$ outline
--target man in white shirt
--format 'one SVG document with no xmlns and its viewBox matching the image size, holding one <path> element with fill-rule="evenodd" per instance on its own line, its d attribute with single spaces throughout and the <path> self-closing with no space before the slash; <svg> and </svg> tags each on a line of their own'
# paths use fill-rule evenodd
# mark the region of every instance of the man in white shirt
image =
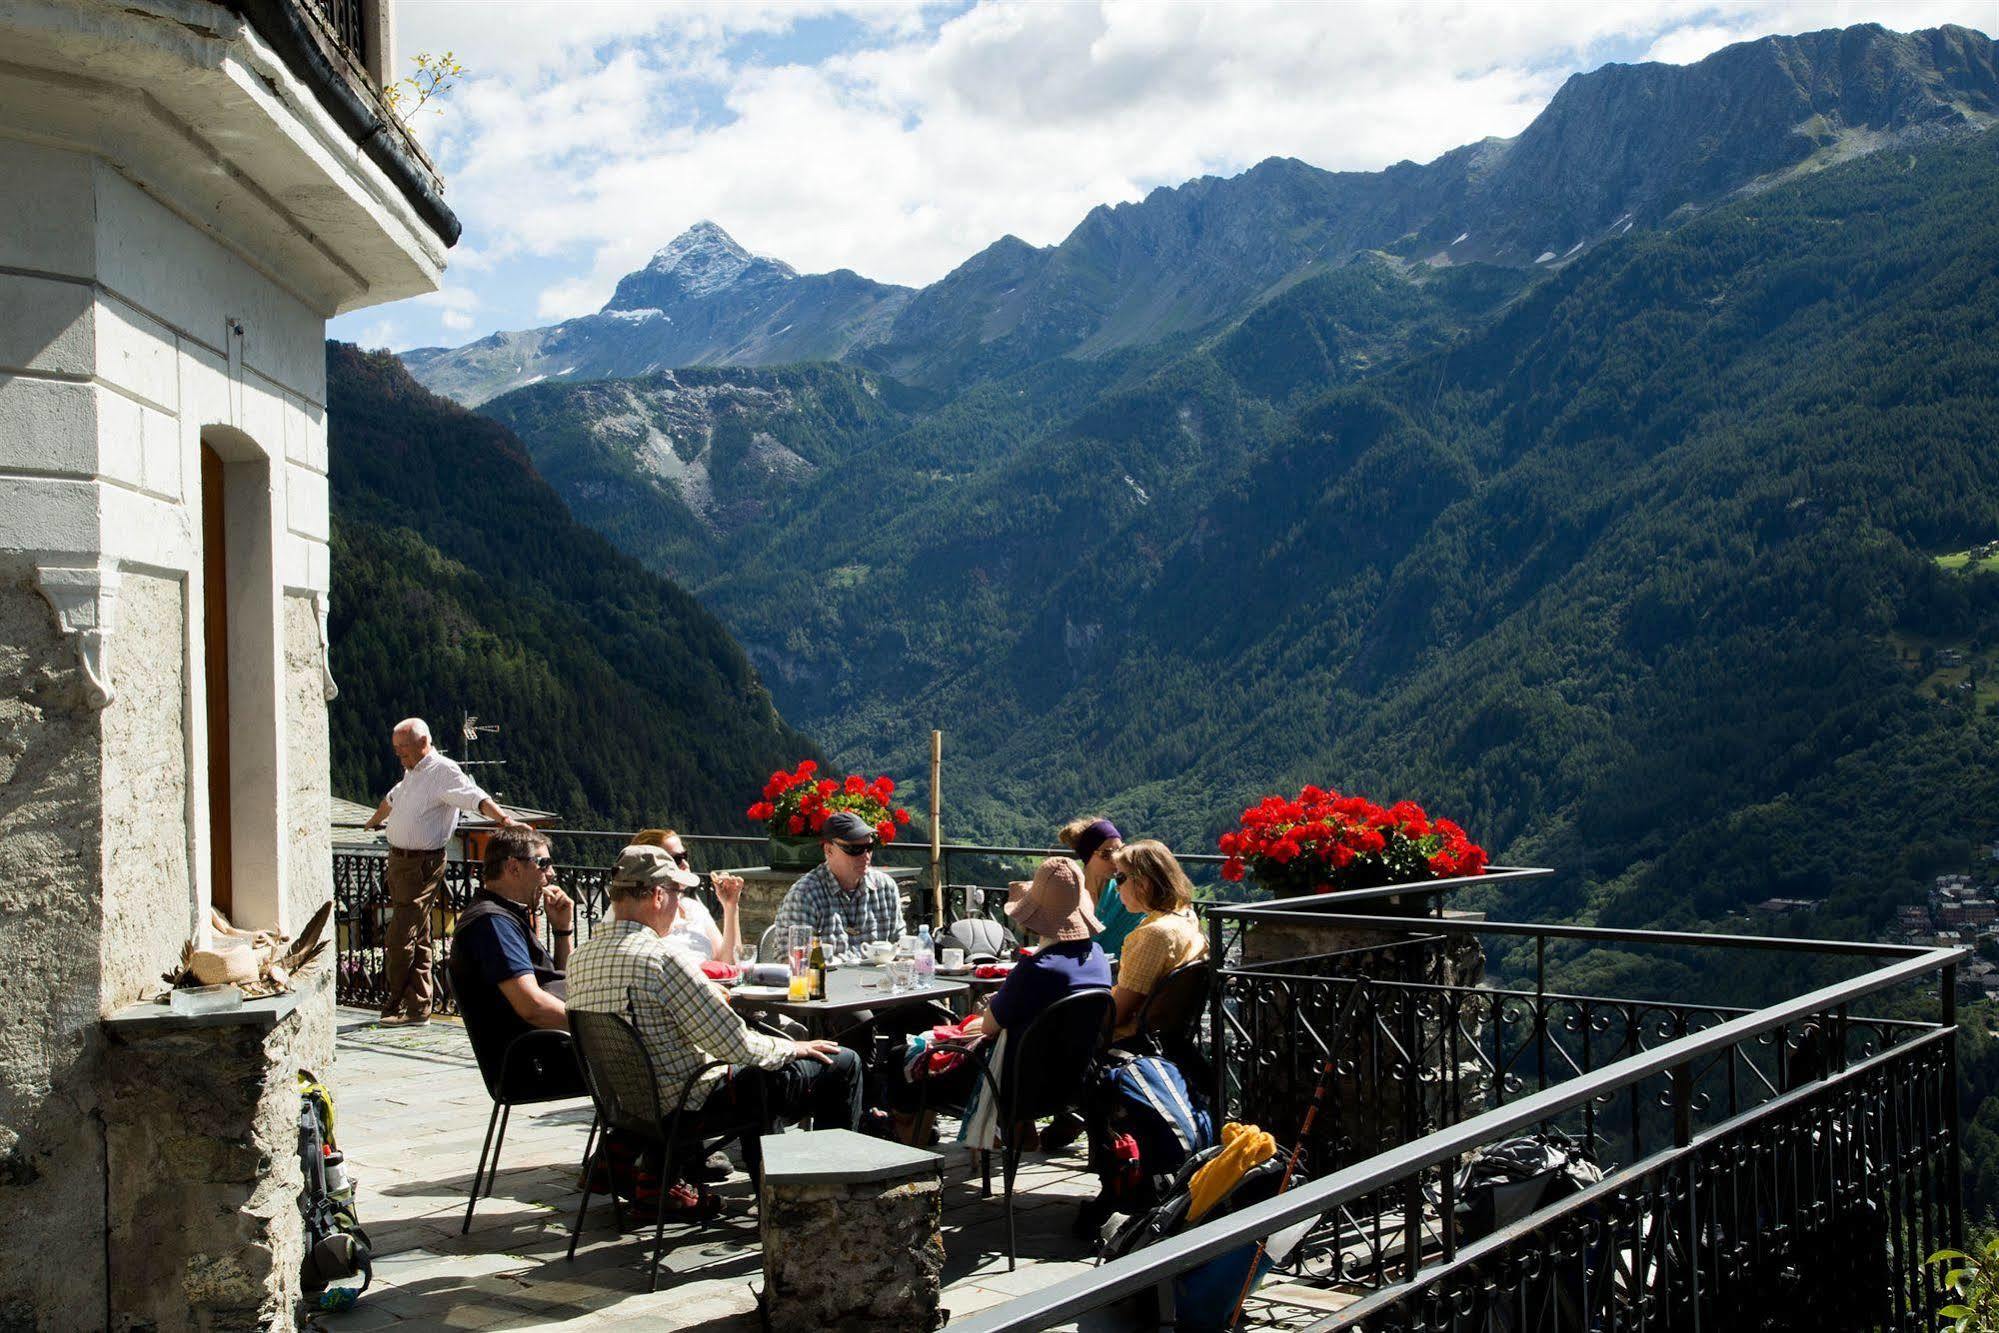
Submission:
<svg viewBox="0 0 1999 1333">
<path fill-rule="evenodd" d="M 430 729 L 421 718 L 409 718 L 396 725 L 391 744 L 405 773 L 362 827 L 371 829 L 386 823 L 390 848 L 385 877 L 393 907 L 385 944 L 386 996 L 381 1010 L 385 1025 L 421 1024 L 429 1021 L 433 992 L 432 912 L 442 891 L 446 848 L 462 813 L 482 813 L 502 828 L 528 827 L 509 816 L 452 761 L 432 749 Z"/>
</svg>

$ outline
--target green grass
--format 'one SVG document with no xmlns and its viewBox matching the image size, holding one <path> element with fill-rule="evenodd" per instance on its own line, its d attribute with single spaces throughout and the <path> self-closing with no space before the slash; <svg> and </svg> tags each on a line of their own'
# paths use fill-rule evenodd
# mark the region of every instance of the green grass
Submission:
<svg viewBox="0 0 1999 1333">
<path fill-rule="evenodd" d="M 1941 569 L 1964 572 L 1999 571 L 1999 555 L 1987 556 L 1974 561 L 1969 550 L 1965 550 L 1935 557 L 1936 563 Z"/>
</svg>

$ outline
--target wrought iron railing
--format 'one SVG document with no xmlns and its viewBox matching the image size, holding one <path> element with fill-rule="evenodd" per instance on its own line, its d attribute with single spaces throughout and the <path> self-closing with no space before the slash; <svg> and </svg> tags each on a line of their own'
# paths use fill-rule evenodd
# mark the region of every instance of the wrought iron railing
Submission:
<svg viewBox="0 0 1999 1333">
<path fill-rule="evenodd" d="M 1356 916 L 1366 901 L 1330 897 L 1210 910 L 1209 929 L 1218 967 L 1209 1020 L 1216 1118 L 1256 1120 L 1288 1146 L 1320 1081 L 1325 1099 L 1302 1155 L 1313 1180 L 1293 1191 L 970 1319 L 970 1329 L 1041 1329 L 1170 1285 L 1175 1277 L 1299 1224 L 1310 1223 L 1278 1274 L 1322 1312 L 1313 1328 L 1412 1330 L 1932 1327 L 1938 1300 L 1921 1260 L 1961 1236 L 1954 1045 L 1956 951 L 1491 922 L 1454 916 Z M 1548 986 L 1548 951 L 1584 945 L 1604 950 L 1705 949 L 1867 968 L 1860 974 L 1763 1007 L 1579 995 Z M 1599 1184 L 1483 1237 L 1460 1236 L 1457 1179 L 1468 1158 L 1522 1133 L 1560 1133 L 1605 1173 Z M 1495 984 L 1484 977 L 1480 936 L 1497 945 L 1531 943 L 1534 972 Z M 1309 939 L 1311 927 L 1335 929 L 1349 944 L 1270 959 L 1257 931 Z M 1294 1323 L 1300 1307 L 1258 1296 L 1247 1308 L 1251 1323 Z M 1908 1018 L 1916 986 L 1934 986 L 1935 1020 Z"/>
</svg>

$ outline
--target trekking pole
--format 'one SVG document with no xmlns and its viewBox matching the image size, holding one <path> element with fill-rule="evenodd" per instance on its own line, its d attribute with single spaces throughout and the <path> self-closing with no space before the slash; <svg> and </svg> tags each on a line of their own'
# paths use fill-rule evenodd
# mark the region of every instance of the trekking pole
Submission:
<svg viewBox="0 0 1999 1333">
<path fill-rule="evenodd" d="M 1336 1056 L 1329 1054 L 1299 1129 L 1294 1146 L 1287 1160 L 1274 1197 L 1279 1196 L 1286 1191 L 1308 1136 L 1323 1103 L 1336 1064 Z M 1225 1328 L 1232 1330 L 1237 1327 L 1248 1295 L 1253 1287 L 1261 1260 L 1266 1252 L 1268 1237 L 1259 1240 L 1246 1273 L 1243 1287 Z"/>
</svg>

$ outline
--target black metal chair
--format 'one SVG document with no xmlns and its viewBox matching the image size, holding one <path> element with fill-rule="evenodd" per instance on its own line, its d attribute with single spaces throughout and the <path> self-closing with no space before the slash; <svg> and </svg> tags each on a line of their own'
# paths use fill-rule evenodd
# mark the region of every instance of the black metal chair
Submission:
<svg viewBox="0 0 1999 1333">
<path fill-rule="evenodd" d="M 478 1016 L 478 1007 L 459 1006 L 482 1078 L 493 1105 L 460 1232 L 467 1235 L 477 1202 L 483 1194 L 490 1197 L 498 1172 L 498 1161 L 512 1110 L 516 1106 L 580 1099 L 588 1094 L 576 1069 L 570 1034 L 556 1029 L 534 1029 L 508 1038 L 493 1031 Z M 483 984 L 454 952 L 449 962 L 448 974 L 453 995 L 463 997 L 472 985 Z M 594 1120 L 583 1152 L 587 1162 L 595 1142 L 597 1126 Z"/>
<path fill-rule="evenodd" d="M 1178 1065 L 1185 1076 L 1197 1087 L 1208 1088 L 1209 1063 L 1199 1048 L 1198 1030 L 1209 995 L 1213 969 L 1205 958 L 1174 968 L 1156 983 L 1139 1010 L 1135 1034 L 1118 1045 L 1159 1055 Z"/>
<path fill-rule="evenodd" d="M 1018 1125 L 1074 1108 L 1082 1097 L 1097 1056 L 1115 1019 L 1115 1004 L 1109 988 L 1090 988 L 1072 993 L 1054 1002 L 1021 1031 L 1007 1034 L 1001 1070 L 991 1068 L 991 1045 L 986 1047 L 979 1068 L 986 1095 L 994 1099 L 999 1150 L 1003 1157 L 1003 1178 L 1009 1272 L 1016 1265 L 1016 1232 L 1013 1200 L 1021 1149 Z M 982 1152 L 982 1198 L 991 1196 L 991 1152 Z"/>
<path fill-rule="evenodd" d="M 688 1099 L 701 1077 L 713 1069 L 730 1067 L 727 1061 L 710 1061 L 693 1070 L 683 1082 L 669 1111 L 661 1099 L 653 1062 L 634 1023 L 623 1014 L 570 1009 L 577 1059 L 604 1131 L 585 1170 L 585 1185 L 567 1255 L 573 1261 L 595 1182 L 596 1167 L 612 1130 L 660 1147 L 662 1160 L 649 1290 L 656 1290 L 663 1245 L 666 1205 L 677 1160 L 699 1160 L 732 1140 L 767 1130 L 770 1122 L 760 1094 L 754 1113 L 721 1120 L 688 1109 Z M 614 1215 L 618 1212 L 613 1191 Z"/>
</svg>

